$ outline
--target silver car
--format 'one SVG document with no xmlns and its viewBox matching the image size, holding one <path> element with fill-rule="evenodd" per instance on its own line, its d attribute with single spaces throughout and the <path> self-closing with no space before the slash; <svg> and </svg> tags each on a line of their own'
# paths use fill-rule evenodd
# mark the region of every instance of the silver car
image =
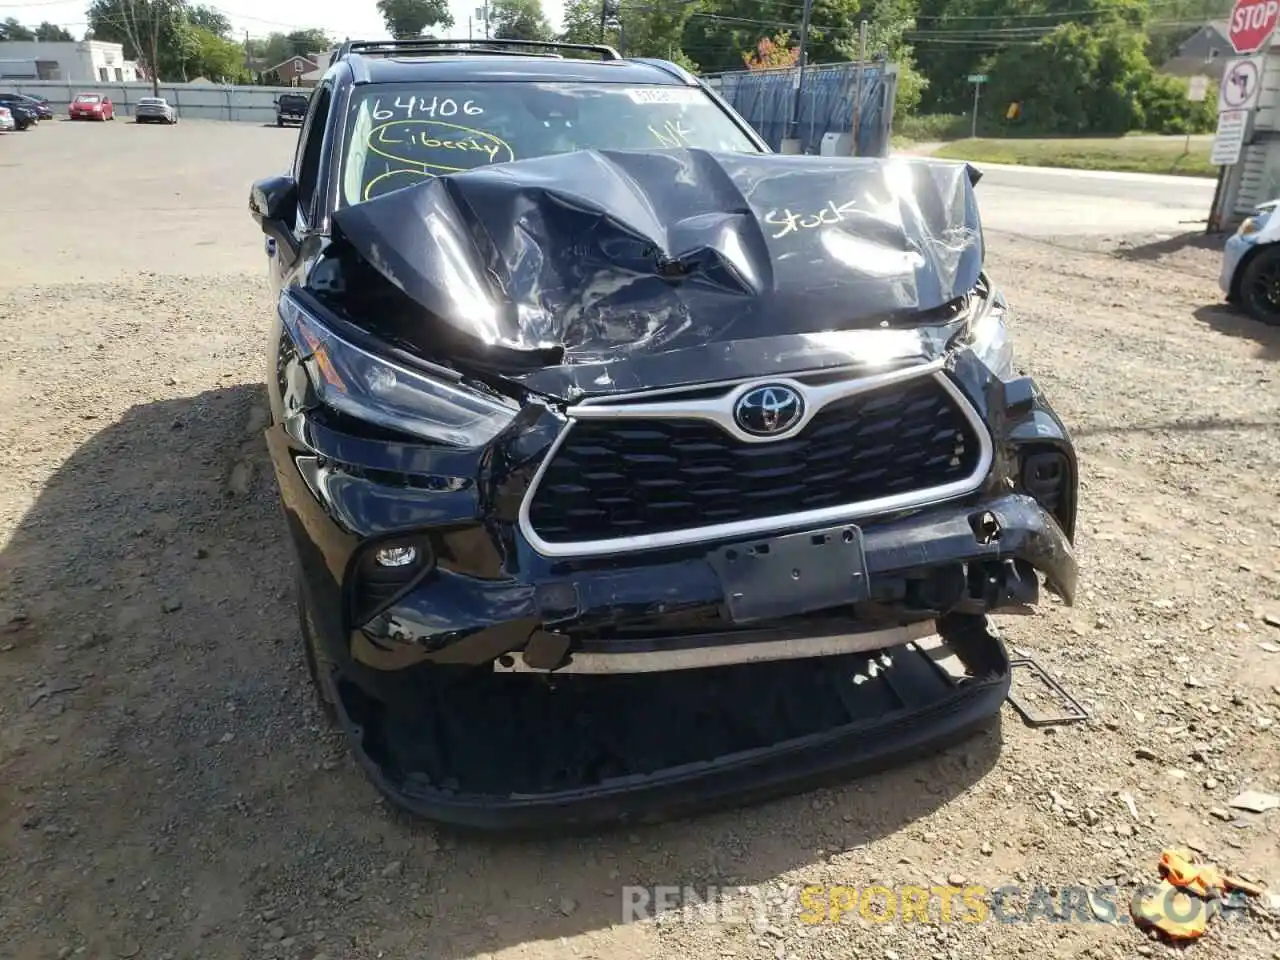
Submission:
<svg viewBox="0 0 1280 960">
<path fill-rule="evenodd" d="M 135 123 L 154 122 L 161 122 L 174 125 L 179 119 L 175 108 L 167 103 L 166 99 L 158 97 L 145 97 L 139 99 L 134 109 Z"/>
<path fill-rule="evenodd" d="M 0 107 L 0 131 L 13 131 L 16 125 L 13 116 L 7 107 Z"/>
</svg>

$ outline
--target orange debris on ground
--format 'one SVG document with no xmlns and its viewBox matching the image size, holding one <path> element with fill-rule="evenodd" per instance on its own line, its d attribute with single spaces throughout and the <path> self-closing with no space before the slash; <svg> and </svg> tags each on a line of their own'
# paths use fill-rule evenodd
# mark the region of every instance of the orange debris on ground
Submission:
<svg viewBox="0 0 1280 960">
<path fill-rule="evenodd" d="M 1197 863 L 1190 852 L 1176 849 L 1165 849 L 1158 865 L 1163 878 L 1155 888 L 1135 896 L 1131 906 L 1131 915 L 1139 925 L 1157 930 L 1171 940 L 1190 940 L 1200 938 L 1207 929 L 1210 918 L 1220 909 L 1220 900 L 1226 891 L 1234 889 L 1255 897 L 1263 892 L 1260 886 L 1223 873 L 1211 864 Z"/>
</svg>

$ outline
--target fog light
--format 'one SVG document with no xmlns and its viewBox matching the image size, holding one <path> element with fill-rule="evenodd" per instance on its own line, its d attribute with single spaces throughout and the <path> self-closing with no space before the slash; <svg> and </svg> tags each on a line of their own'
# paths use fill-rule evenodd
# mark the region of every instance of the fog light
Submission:
<svg viewBox="0 0 1280 960">
<path fill-rule="evenodd" d="M 380 567 L 401 568 L 414 564 L 418 556 L 417 549 L 412 546 L 396 546 L 378 549 L 375 553 L 375 561 Z"/>
</svg>

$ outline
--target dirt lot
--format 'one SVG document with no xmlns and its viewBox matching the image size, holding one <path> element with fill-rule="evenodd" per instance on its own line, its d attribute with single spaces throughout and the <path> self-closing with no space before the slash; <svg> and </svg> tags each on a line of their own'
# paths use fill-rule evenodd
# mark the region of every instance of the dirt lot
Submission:
<svg viewBox="0 0 1280 960">
<path fill-rule="evenodd" d="M 0 139 L 7 205 L 0 233 L 0 738 L 0 955 L 15 957 L 573 957 L 916 958 L 1164 956 L 1130 925 L 1093 922 L 871 923 L 810 926 L 785 913 L 789 887 L 807 884 L 1015 884 L 1024 889 L 1153 882 L 1162 847 L 1192 843 L 1221 864 L 1280 887 L 1280 813 L 1229 813 L 1226 802 L 1245 788 L 1280 793 L 1280 630 L 1263 618 L 1280 614 L 1280 335 L 1218 308 L 1213 248 L 1193 240 L 1074 248 L 992 234 L 990 265 L 1021 311 L 1016 327 L 1020 355 L 1077 433 L 1083 466 L 1080 603 L 1002 622 L 1008 638 L 1058 675 L 1092 712 L 1090 723 L 1036 732 L 1007 708 L 999 729 L 925 763 L 768 806 L 589 839 L 510 843 L 454 836 L 390 813 L 322 724 L 306 683 L 291 601 L 289 559 L 261 437 L 263 354 L 269 314 L 261 239 L 244 210 L 249 180 L 287 165 L 296 131 L 192 122 L 173 128 L 57 123 Z M 764 919 L 715 926 L 692 918 L 623 925 L 625 884 L 759 885 L 774 901 Z M 1190 957 L 1280 958 L 1280 909 L 1216 926 Z"/>
</svg>

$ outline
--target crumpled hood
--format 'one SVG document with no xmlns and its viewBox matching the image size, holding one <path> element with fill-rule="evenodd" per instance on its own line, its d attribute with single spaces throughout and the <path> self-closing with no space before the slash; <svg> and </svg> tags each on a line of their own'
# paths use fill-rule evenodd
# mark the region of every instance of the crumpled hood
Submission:
<svg viewBox="0 0 1280 960">
<path fill-rule="evenodd" d="M 555 359 L 549 366 L 610 366 L 672 354 L 702 355 L 719 344 L 748 349 L 805 335 L 912 325 L 916 316 L 943 306 L 973 289 L 983 265 L 982 233 L 973 188 L 979 173 L 965 164 L 919 159 L 831 158 L 664 149 L 652 152 L 586 151 L 521 161 L 444 176 L 337 211 L 334 233 L 427 313 L 423 322 L 442 321 L 483 350 L 526 352 Z"/>
</svg>

